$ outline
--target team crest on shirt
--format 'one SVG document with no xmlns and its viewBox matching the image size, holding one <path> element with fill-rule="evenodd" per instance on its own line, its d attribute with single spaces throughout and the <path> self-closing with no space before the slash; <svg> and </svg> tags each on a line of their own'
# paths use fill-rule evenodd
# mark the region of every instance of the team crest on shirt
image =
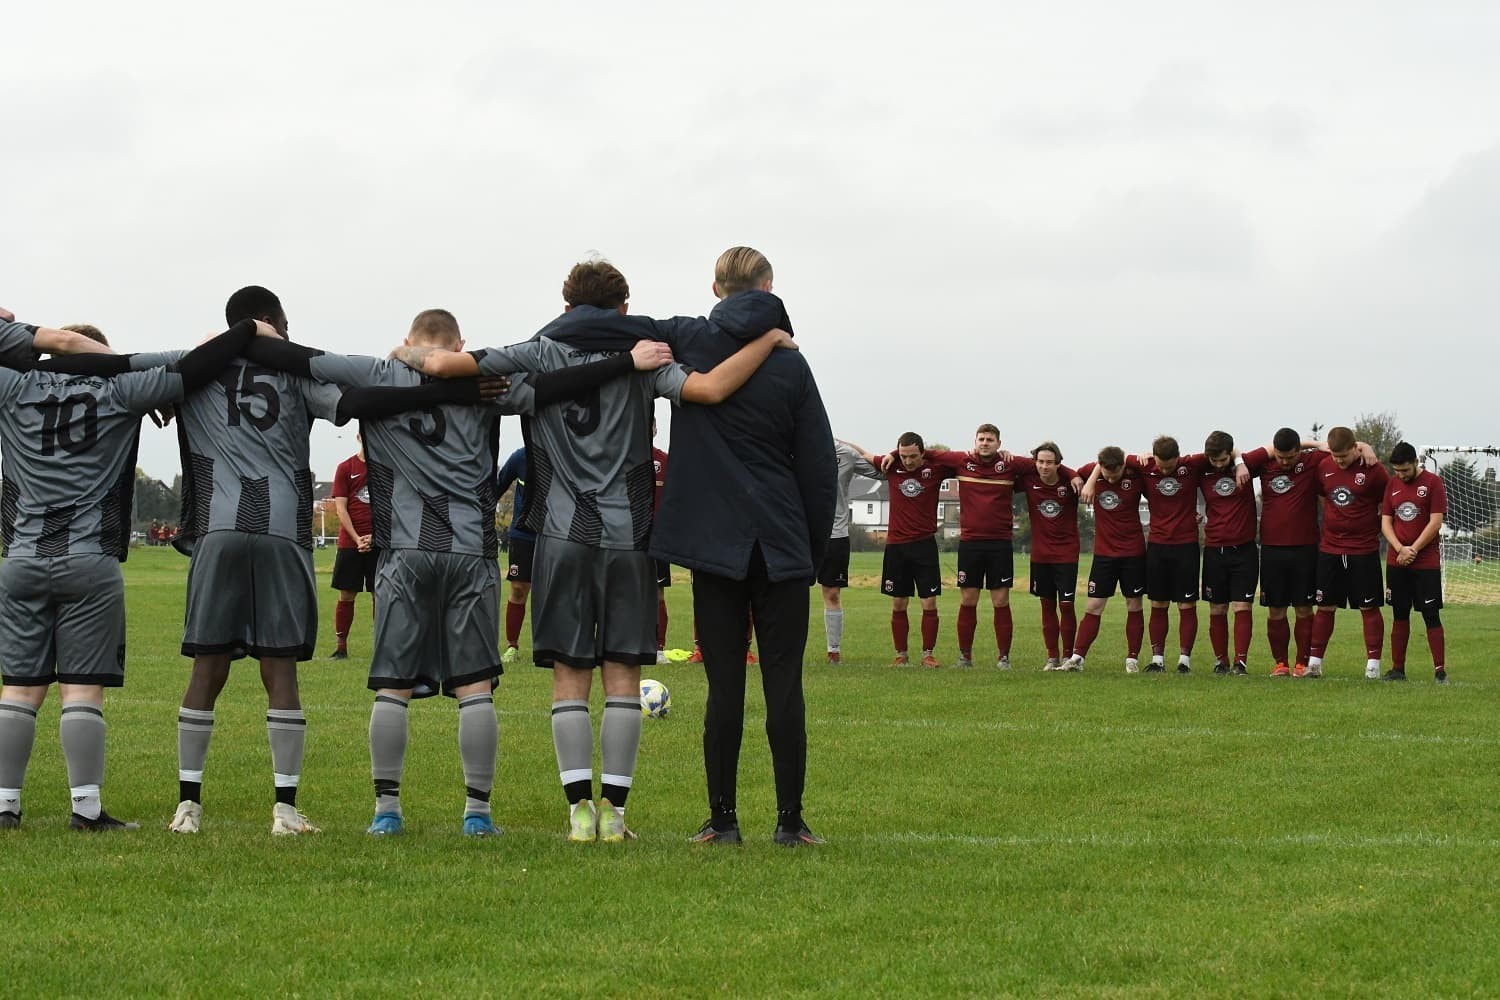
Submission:
<svg viewBox="0 0 1500 1000">
<path fill-rule="evenodd" d="M 1280 494 L 1285 494 L 1291 490 L 1293 486 L 1293 480 L 1288 476 L 1284 474 L 1279 474 L 1272 479 L 1269 484 L 1273 493 Z M 1298 466 L 1298 472 L 1302 468 Z"/>
<path fill-rule="evenodd" d="M 1129 479 L 1122 479 L 1120 486 L 1121 489 L 1127 491 L 1133 489 L 1133 481 Z"/>
<path fill-rule="evenodd" d="M 1227 497 L 1233 494 L 1236 490 L 1236 483 L 1231 477 L 1222 477 L 1214 483 L 1214 490 L 1217 495 L 1221 497 Z"/>
<path fill-rule="evenodd" d="M 659 478 L 662 472 L 662 464 L 660 460 L 653 459 L 653 467 L 655 475 Z"/>
<path fill-rule="evenodd" d="M 1366 475 L 1362 472 L 1355 475 L 1355 484 L 1361 486 L 1365 485 L 1366 479 Z"/>
<path fill-rule="evenodd" d="M 1159 492 L 1165 496 L 1170 497 L 1174 496 L 1181 490 L 1181 483 L 1177 478 L 1171 477 L 1166 477 L 1161 479 L 1158 485 Z"/>
<path fill-rule="evenodd" d="M 1299 462 L 1294 468 L 1294 473 L 1301 474 L 1304 470 L 1304 464 Z"/>
<path fill-rule="evenodd" d="M 1329 496 L 1330 501 L 1339 507 L 1347 507 L 1353 502 L 1355 498 L 1351 489 L 1342 485 L 1335 488 Z"/>
<path fill-rule="evenodd" d="M 1107 510 L 1115 510 L 1121 505 L 1122 501 L 1118 494 L 1107 491 L 1099 494 L 1098 499 L 1099 506 Z"/>
<path fill-rule="evenodd" d="M 1058 517 L 1061 513 L 1063 509 L 1062 504 L 1055 500 L 1049 498 L 1038 505 L 1038 511 L 1045 517 L 1050 519 Z"/>
<path fill-rule="evenodd" d="M 1060 485 L 1057 489 L 1057 494 L 1059 498 L 1066 498 L 1071 487 Z"/>
<path fill-rule="evenodd" d="M 996 462 L 994 466 L 994 470 L 996 474 L 1002 473 L 1005 467 L 1005 462 L 1002 460 Z"/>
<path fill-rule="evenodd" d="M 1428 488 L 1425 486 L 1419 486 L 1416 491 L 1419 498 L 1426 498 L 1428 495 Z"/>
<path fill-rule="evenodd" d="M 1409 501 L 1405 501 L 1396 508 L 1395 513 L 1398 518 L 1405 522 L 1411 522 L 1416 520 L 1420 515 L 1421 511 L 1416 503 Z"/>
<path fill-rule="evenodd" d="M 932 473 L 932 469 L 923 467 L 921 470 L 920 474 L 923 480 L 930 480 Z"/>
<path fill-rule="evenodd" d="M 907 479 L 901 483 L 899 488 L 901 493 L 908 498 L 915 498 L 921 495 L 924 491 L 924 487 L 921 483 L 914 479 Z"/>
</svg>

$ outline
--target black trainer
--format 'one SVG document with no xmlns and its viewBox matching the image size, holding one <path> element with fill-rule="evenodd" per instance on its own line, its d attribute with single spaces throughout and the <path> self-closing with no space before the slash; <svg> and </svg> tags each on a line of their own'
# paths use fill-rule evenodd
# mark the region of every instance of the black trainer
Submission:
<svg viewBox="0 0 1500 1000">
<path fill-rule="evenodd" d="M 711 819 L 704 822 L 698 831 L 690 839 L 691 843 L 739 844 L 743 842 L 738 825 L 734 823 L 725 829 L 716 829 Z"/>
<path fill-rule="evenodd" d="M 1233 666 L 1230 672 L 1232 675 L 1239 676 L 1244 676 L 1248 674 L 1247 665 L 1242 661 L 1236 661 Z"/>
<path fill-rule="evenodd" d="M 336 648 L 329 656 L 330 659 L 335 660 L 344 660 L 348 658 L 348 653 L 346 648 Z"/>
<path fill-rule="evenodd" d="M 1384 673 L 1381 678 L 1382 681 L 1406 681 L 1407 677 L 1404 668 L 1392 668 Z"/>
<path fill-rule="evenodd" d="M 21 815 L 16 812 L 5 811 L 7 812 L 0 812 L 0 830 L 11 830 L 19 828 L 21 820 Z"/>
<path fill-rule="evenodd" d="M 1189 664 L 1179 661 L 1176 669 L 1179 674 L 1187 674 L 1191 673 L 1191 668 Z"/>
<path fill-rule="evenodd" d="M 1448 683 L 1448 680 L 1445 668 L 1441 667 L 1435 669 L 1434 679 L 1437 684 L 1444 684 Z"/>
<path fill-rule="evenodd" d="M 122 821 L 115 818 L 101 810 L 100 815 L 93 820 L 76 813 L 72 814 L 69 823 L 70 829 L 91 832 L 99 832 L 129 830 L 136 830 L 140 828 L 139 823 Z"/>
<path fill-rule="evenodd" d="M 1231 672 L 1228 664 L 1221 660 L 1217 660 L 1212 672 L 1216 675 L 1227 675 Z"/>
<path fill-rule="evenodd" d="M 1143 672 L 1150 673 L 1165 672 L 1165 667 L 1164 663 L 1157 662 L 1153 661 L 1143 668 Z"/>
<path fill-rule="evenodd" d="M 826 840 L 812 833 L 804 821 L 794 828 L 790 826 L 778 824 L 773 835 L 774 842 L 785 847 L 814 846 L 826 844 Z"/>
</svg>

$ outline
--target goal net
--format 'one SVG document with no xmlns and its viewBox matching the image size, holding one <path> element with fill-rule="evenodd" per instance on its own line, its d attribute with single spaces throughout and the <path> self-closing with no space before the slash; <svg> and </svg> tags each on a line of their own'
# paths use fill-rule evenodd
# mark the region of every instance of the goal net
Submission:
<svg viewBox="0 0 1500 1000">
<path fill-rule="evenodd" d="M 1440 535 L 1444 601 L 1453 604 L 1500 604 L 1500 486 L 1497 482 L 1497 472 L 1500 468 L 1500 447 L 1425 446 L 1419 449 L 1424 467 L 1442 477 L 1448 497 L 1448 510 Z"/>
</svg>

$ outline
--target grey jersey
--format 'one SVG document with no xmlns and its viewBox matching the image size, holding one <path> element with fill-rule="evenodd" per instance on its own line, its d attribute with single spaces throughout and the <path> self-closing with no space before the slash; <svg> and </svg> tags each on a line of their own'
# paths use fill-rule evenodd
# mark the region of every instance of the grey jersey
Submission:
<svg viewBox="0 0 1500 1000">
<path fill-rule="evenodd" d="M 179 409 L 178 433 L 183 473 L 182 506 L 183 537 L 189 539 L 224 530 L 284 537 L 312 549 L 313 474 L 310 469 L 309 432 L 314 419 L 335 420 L 342 390 L 335 386 L 237 360 L 222 371 L 216 380 L 195 391 Z M 187 352 L 134 355 L 133 369 L 174 361 Z"/>
<path fill-rule="evenodd" d="M 150 410 L 182 399 L 183 385 L 180 375 L 160 367 L 107 378 L 0 369 L 0 447 L 4 447 L 0 470 L 0 528 L 6 557 L 50 558 L 83 553 L 104 553 L 123 560 L 128 551 L 140 417 Z"/>
<path fill-rule="evenodd" d="M 500 414 L 522 412 L 530 406 L 530 387 L 516 381 L 501 405 L 474 406 L 451 404 L 425 407 L 399 416 L 361 422 L 366 454 L 374 547 L 378 549 L 412 549 L 495 557 L 498 551 L 495 518 Z M 426 378 L 401 362 L 367 357 L 323 354 L 310 359 L 310 370 L 315 378 L 345 386 L 415 387 Z"/>
<path fill-rule="evenodd" d="M 33 348 L 35 328 L 27 324 L 8 321 L 0 321 L 0 357 L 4 358 L 8 366 L 27 370 L 39 357 L 39 353 Z"/>
<path fill-rule="evenodd" d="M 644 550 L 647 546 L 654 513 L 655 481 L 650 432 L 654 397 L 663 396 L 678 404 L 689 373 L 685 367 L 673 364 L 656 370 L 614 379 L 574 400 L 543 407 L 532 420 L 528 450 L 528 489 L 526 530 L 599 548 Z M 551 371 L 606 359 L 615 352 L 589 352 L 544 337 L 508 347 L 475 352 L 482 374 Z"/>
<path fill-rule="evenodd" d="M 849 503 L 849 487 L 853 476 L 859 475 L 876 481 L 884 477 L 850 446 L 842 441 L 835 440 L 835 452 L 837 460 L 837 479 L 838 495 L 830 538 L 848 538 L 850 526 Z"/>
</svg>

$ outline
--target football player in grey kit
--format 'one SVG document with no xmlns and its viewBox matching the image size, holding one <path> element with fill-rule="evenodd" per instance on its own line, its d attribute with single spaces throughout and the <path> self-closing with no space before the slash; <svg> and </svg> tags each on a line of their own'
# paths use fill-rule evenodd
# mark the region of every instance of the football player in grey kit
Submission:
<svg viewBox="0 0 1500 1000">
<path fill-rule="evenodd" d="M 435 404 L 405 417 L 365 420 L 361 427 L 366 449 L 374 547 L 380 552 L 376 584 L 379 607 L 368 686 L 375 691 L 369 738 L 376 803 L 370 835 L 393 835 L 405 829 L 399 796 L 407 741 L 407 709 L 412 696 L 440 692 L 458 699 L 460 748 L 466 788 L 463 829 L 468 836 L 495 836 L 490 804 L 498 737 L 492 694 L 502 670 L 498 647 L 498 590 L 495 481 L 501 412 L 522 413 L 549 398 L 569 396 L 640 364 L 653 369 L 669 354 L 662 344 L 642 343 L 638 356 L 627 354 L 552 377 L 538 376 L 512 382 L 505 400 L 484 406 Z M 253 361 L 352 387 L 420 387 L 444 393 L 452 383 L 431 382 L 400 361 L 330 354 L 282 342 L 265 342 L 249 353 Z M 413 320 L 408 344 L 459 349 L 463 344 L 456 319 L 445 310 L 427 310 Z"/>
<path fill-rule="evenodd" d="M 553 669 L 552 724 L 559 774 L 569 812 L 569 841 L 617 842 L 633 839 L 623 812 L 634 779 L 641 733 L 640 665 L 656 662 L 656 569 L 646 550 L 653 521 L 655 481 L 650 432 L 654 397 L 712 405 L 732 395 L 776 347 L 791 343 L 778 329 L 762 336 L 706 374 L 672 364 L 630 379 L 617 379 L 570 403 L 540 409 L 530 426 L 527 528 L 537 534 L 533 576 L 533 657 L 537 665 Z M 629 287 L 622 273 L 606 260 L 590 260 L 573 267 L 562 287 L 567 310 L 530 342 L 461 355 L 400 348 L 396 355 L 435 375 L 566 370 L 627 346 L 642 326 L 627 320 Z M 600 729 L 600 801 L 593 802 L 593 730 L 588 711 L 594 669 L 600 669 L 606 702 Z"/>
<path fill-rule="evenodd" d="M 177 401 L 216 377 L 256 334 L 254 324 L 246 321 L 166 366 L 129 373 L 127 357 L 55 358 L 26 373 L 0 369 L 0 440 L 3 444 L 3 500 L 0 505 L 5 560 L 0 566 L 0 658 L 4 665 L 0 704 L 0 828 L 20 825 L 22 786 L 34 743 L 36 714 L 51 684 L 58 683 L 62 702 L 59 731 L 72 793 L 71 828 L 94 831 L 136 828 L 105 813 L 100 800 L 105 758 L 104 688 L 124 684 L 125 611 L 120 562 L 127 558 L 140 416 Z M 0 355 L 8 364 L 24 360 L 28 338 L 39 348 L 49 331 L 0 322 Z M 75 363 L 96 361 L 116 375 L 68 374 Z"/>
</svg>

